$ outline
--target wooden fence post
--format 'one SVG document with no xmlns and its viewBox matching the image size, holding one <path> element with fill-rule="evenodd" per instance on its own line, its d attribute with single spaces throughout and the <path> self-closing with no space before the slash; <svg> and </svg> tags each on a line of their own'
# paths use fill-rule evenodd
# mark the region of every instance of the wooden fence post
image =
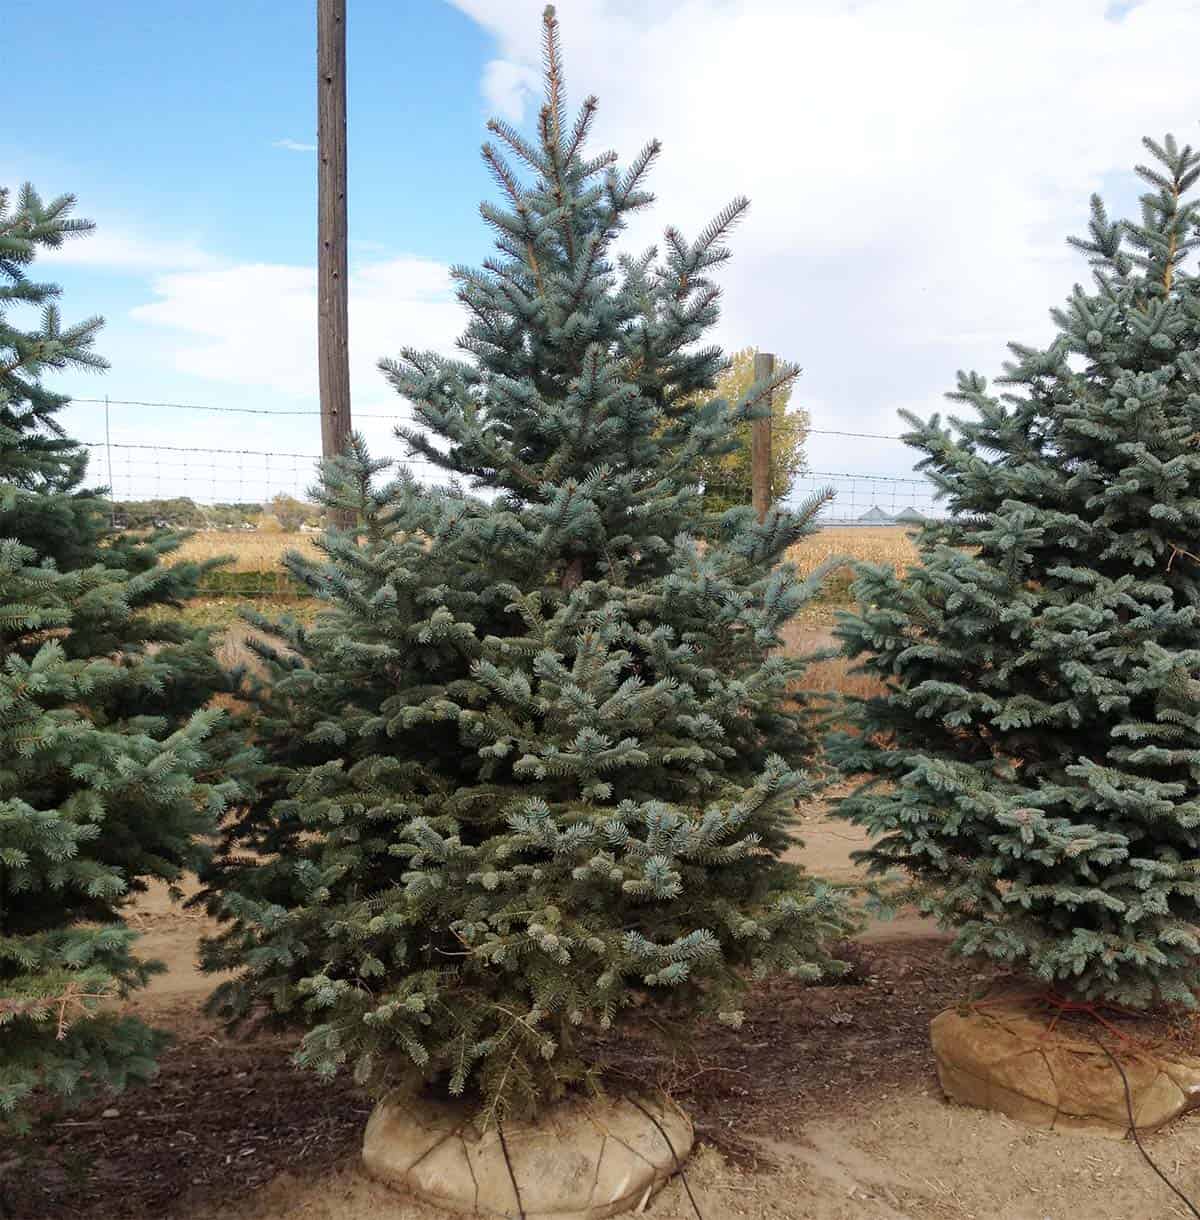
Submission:
<svg viewBox="0 0 1200 1220">
<path fill-rule="evenodd" d="M 754 510 L 760 523 L 764 521 L 770 505 L 771 451 L 773 416 L 769 416 L 755 420 L 752 426 L 752 501 Z M 773 375 L 776 358 L 771 353 L 755 351 L 753 373 L 756 383 Z M 772 400 L 770 396 L 767 401 L 769 408 Z"/>
</svg>

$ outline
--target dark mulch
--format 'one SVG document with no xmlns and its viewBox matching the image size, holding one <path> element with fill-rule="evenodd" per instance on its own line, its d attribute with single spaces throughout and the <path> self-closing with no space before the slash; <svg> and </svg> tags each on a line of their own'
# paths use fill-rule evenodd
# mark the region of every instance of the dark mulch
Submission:
<svg viewBox="0 0 1200 1220">
<path fill-rule="evenodd" d="M 292 1066 L 287 1044 L 273 1040 L 244 1043 L 195 1034 L 167 1053 L 152 1085 L 42 1124 L 0 1180 L 9 1220 L 119 1220 L 123 1217 L 176 1217 L 243 1196 L 282 1172 L 313 1174 L 356 1155 L 371 1104 L 346 1080 L 327 1085 Z M 626 1081 L 668 1089 L 693 1118 L 699 1135 L 742 1164 L 755 1161 L 753 1137 L 794 1134 L 809 1119 L 871 1106 L 891 1090 L 933 1081 L 927 1022 L 943 1006 L 978 988 L 981 979 L 969 966 L 946 958 L 941 942 L 925 938 L 851 946 L 855 971 L 833 987 L 778 981 L 756 987 L 746 1003 L 746 1020 L 740 1031 L 707 1021 L 678 1044 L 649 1022 L 596 1041 L 614 1092 Z M 110 1106 L 120 1117 L 101 1117 Z"/>
<path fill-rule="evenodd" d="M 43 1122 L 16 1152 L 22 1163 L 1 1178 L 0 1216 L 18 1220 L 120 1220 L 125 1217 L 165 1217 L 186 1211 L 186 1204 L 215 1203 L 241 1196 L 284 1171 L 318 1172 L 346 1158 L 359 1143 L 370 1105 L 347 1080 L 328 1084 L 292 1065 L 289 1047 L 275 1041 L 241 1044 L 214 1036 L 178 1044 L 163 1057 L 158 1076 L 147 1086 Z M 118 1117 L 101 1117 L 114 1108 Z"/>
<path fill-rule="evenodd" d="M 751 1168 L 763 1160 L 754 1138 L 796 1136 L 807 1121 L 869 1109 L 887 1093 L 935 1082 L 928 1026 L 936 1012 L 995 983 L 996 975 L 947 956 L 942 941 L 920 938 L 848 946 L 853 972 L 836 986 L 805 986 L 789 981 L 774 981 L 756 987 L 744 1007 L 745 1021 L 738 1030 L 711 1021 L 677 1039 L 654 1027 L 613 1035 L 598 1044 L 599 1057 L 607 1066 L 606 1082 L 615 1089 L 620 1081 L 661 1086 L 689 1113 L 699 1136 L 735 1162 Z"/>
</svg>

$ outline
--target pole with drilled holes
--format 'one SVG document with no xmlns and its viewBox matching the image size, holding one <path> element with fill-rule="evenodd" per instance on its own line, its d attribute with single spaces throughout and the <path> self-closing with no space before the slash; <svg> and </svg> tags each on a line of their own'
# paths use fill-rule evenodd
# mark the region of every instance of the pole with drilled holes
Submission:
<svg viewBox="0 0 1200 1220">
<path fill-rule="evenodd" d="M 317 0 L 318 148 L 318 354 L 323 456 L 329 457 L 343 452 L 351 431 L 348 349 L 348 266 L 346 71 L 346 0 Z"/>
</svg>

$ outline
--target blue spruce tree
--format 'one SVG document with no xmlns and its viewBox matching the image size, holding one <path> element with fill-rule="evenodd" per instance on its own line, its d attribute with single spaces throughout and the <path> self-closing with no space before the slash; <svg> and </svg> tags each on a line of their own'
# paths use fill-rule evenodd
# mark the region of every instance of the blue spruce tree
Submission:
<svg viewBox="0 0 1200 1220">
<path fill-rule="evenodd" d="M 36 254 L 92 227 L 71 217 L 72 197 L 45 202 L 28 186 L 13 200 L 0 189 L 0 1130 L 27 1124 L 30 1099 L 39 1091 L 71 1101 L 150 1075 L 163 1038 L 132 1017 L 119 1015 L 114 1002 L 146 981 L 155 966 L 135 955 L 135 933 L 122 922 L 122 907 L 154 877 L 171 881 L 203 859 L 198 836 L 211 832 L 240 762 L 237 738 L 215 730 L 219 713 L 202 709 L 214 692 L 230 688 L 203 635 L 148 610 L 176 603 L 195 589 L 196 565 L 161 566 L 158 559 L 174 543 L 165 537 L 129 540 L 111 534 L 101 497 L 83 487 L 87 453 L 65 434 L 56 417 L 68 400 L 45 385 L 44 374 L 69 367 L 104 368 L 92 347 L 100 319 L 63 327 L 54 304 L 59 289 L 29 277 Z"/>
<path fill-rule="evenodd" d="M 812 528 L 819 499 L 795 513 L 774 508 L 760 525 L 747 507 L 704 518 L 699 463 L 733 445 L 732 423 L 765 414 L 771 385 L 756 383 L 740 402 L 694 402 L 725 367 L 720 350 L 701 341 L 719 314 L 714 272 L 729 256 L 724 240 L 747 206 L 738 199 L 692 242 L 668 228 L 663 251 L 618 256 L 613 248 L 629 217 L 652 202 L 644 183 L 660 147 L 650 142 L 626 169 L 586 148 L 596 99 L 568 122 L 554 10 L 545 14 L 546 97 L 534 142 L 501 121 L 489 130 L 533 179 L 527 185 L 496 145 L 482 150 L 503 200 L 481 206 L 497 249 L 480 270 L 454 270 L 468 319 L 460 361 L 412 350 L 381 365 L 417 421 L 399 432 L 411 450 L 449 475 L 450 485 L 421 486 L 405 475 L 379 486 L 388 463 L 372 460 L 361 443 L 325 468 L 323 503 L 356 513 L 360 531 L 324 535 L 324 562 L 286 561 L 329 608 L 311 627 L 256 620 L 278 640 L 258 646 L 271 674 L 260 694 L 256 735 L 273 770 L 257 801 L 231 822 L 210 899 L 230 924 L 208 951 L 211 966 L 241 969 L 216 995 L 217 1008 L 236 1016 L 265 1001 L 274 1013 L 308 1027 L 298 1059 L 328 1074 L 345 1065 L 375 1087 L 405 1079 L 476 1099 L 490 1116 L 529 1111 L 585 1081 L 587 1031 L 613 1024 L 634 1004 L 658 1003 L 685 1017 L 700 1009 L 737 1022 L 737 996 L 752 976 L 775 970 L 812 978 L 830 964 L 823 942 L 846 927 L 838 899 L 781 857 L 814 738 L 798 695 L 802 664 L 779 653 L 781 629 L 815 591 L 780 557 Z"/>
<path fill-rule="evenodd" d="M 1200 450 L 1200 282 L 1184 265 L 1196 245 L 1200 210 L 1189 194 L 1200 176 L 1200 154 L 1169 139 L 1145 142 L 1152 163 L 1137 170 L 1147 186 L 1139 221 L 1114 222 L 1094 197 L 1089 236 L 1072 242 L 1095 268 L 1091 290 L 1078 287 L 1053 317 L 1058 332 L 1045 350 L 1014 344 L 998 394 L 976 373 L 960 374 L 952 399 L 973 410 L 945 424 L 908 417 L 911 443 L 952 514 L 921 532 L 919 561 L 902 576 L 881 567 L 860 566 L 854 591 L 859 607 L 838 628 L 847 651 L 887 689 L 853 707 L 854 731 L 835 736 L 831 751 L 844 772 L 866 779 L 841 805 L 841 813 L 872 832 L 872 867 L 906 869 L 920 905 L 957 929 L 957 950 L 1011 964 L 1042 985 L 1071 999 L 1145 1007 L 1161 1002 L 1193 1003 L 1200 978 Z"/>
</svg>

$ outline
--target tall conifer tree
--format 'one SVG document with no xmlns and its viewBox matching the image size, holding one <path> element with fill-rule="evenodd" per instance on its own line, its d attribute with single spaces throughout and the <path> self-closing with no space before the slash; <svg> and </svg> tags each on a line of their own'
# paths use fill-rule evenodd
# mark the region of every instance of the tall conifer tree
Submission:
<svg viewBox="0 0 1200 1220">
<path fill-rule="evenodd" d="M 1191 1004 L 1200 978 L 1200 456 L 1200 281 L 1186 264 L 1197 245 L 1199 154 L 1169 139 L 1145 142 L 1152 161 L 1137 171 L 1147 186 L 1139 220 L 1113 221 L 1094 197 L 1089 236 L 1071 242 L 1095 268 L 1090 290 L 1079 286 L 1053 317 L 1058 332 L 1045 349 L 1014 344 L 999 395 L 976 373 L 960 373 L 953 400 L 973 410 L 945 424 L 908 417 L 911 443 L 952 514 L 921 532 L 919 562 L 904 574 L 862 565 L 854 589 L 859 609 L 838 628 L 847 649 L 887 690 L 857 704 L 857 731 L 834 738 L 833 753 L 847 774 L 867 776 L 840 811 L 873 833 L 872 865 L 907 869 L 921 904 L 957 929 L 957 948 L 1015 965 L 1048 988 L 1079 998 L 1142 1007 L 1166 1000 Z"/>
<path fill-rule="evenodd" d="M 760 526 L 749 507 L 703 517 L 700 461 L 730 448 L 733 422 L 765 413 L 769 385 L 757 384 L 738 402 L 694 403 L 725 367 L 720 350 L 701 341 L 719 315 L 714 271 L 730 257 L 724 240 L 747 206 L 737 199 L 692 242 L 668 228 L 663 250 L 617 256 L 614 244 L 629 218 L 652 202 L 644 184 L 660 147 L 651 141 L 626 169 L 586 148 L 596 99 L 568 121 L 556 21 L 545 13 L 545 101 L 533 141 L 499 120 L 489 130 L 533 180 L 527 184 L 495 144 L 482 151 L 503 199 L 481 206 L 497 249 L 480 270 L 454 270 L 469 321 L 459 361 L 411 350 L 382 367 L 416 417 L 400 434 L 413 452 L 451 477 L 451 485 L 422 486 L 404 476 L 378 487 L 387 463 L 372 461 L 361 443 L 325 468 L 324 503 L 356 512 L 361 534 L 327 533 L 322 564 L 291 556 L 287 566 L 330 605 L 312 627 L 261 622 L 287 647 L 259 646 L 271 669 L 257 733 L 276 775 L 230 832 L 212 901 L 232 921 L 209 963 L 242 968 L 216 999 L 231 1014 L 267 998 L 277 1013 L 309 1026 L 299 1058 L 327 1073 L 346 1063 L 375 1085 L 404 1076 L 484 1099 L 491 1115 L 556 1097 L 587 1073 L 581 1030 L 615 1022 L 632 1003 L 653 1002 L 737 1018 L 737 994 L 752 974 L 780 970 L 812 978 L 829 962 L 822 943 L 845 926 L 837 899 L 781 858 L 814 740 L 794 688 L 803 665 L 779 653 L 780 631 L 815 590 L 781 556 L 812 528 L 819 499 L 795 513 L 775 507 Z"/>
<path fill-rule="evenodd" d="M 30 1098 L 39 1088 L 71 1100 L 151 1074 L 162 1039 L 134 1018 L 119 1015 L 113 1002 L 143 983 L 155 967 L 135 954 L 135 934 L 121 920 L 122 907 L 153 878 L 172 881 L 203 858 L 197 836 L 209 832 L 233 782 L 215 775 L 208 739 L 220 714 L 200 709 L 230 681 L 215 664 L 206 636 L 146 611 L 189 595 L 200 571 L 194 564 L 165 568 L 159 562 L 171 538 L 125 539 L 110 533 L 102 497 L 84 487 L 87 453 L 62 430 L 57 415 L 68 399 L 45 384 L 45 374 L 72 367 L 104 368 L 92 347 L 100 319 L 64 327 L 55 304 L 58 288 L 29 277 L 36 254 L 90 230 L 89 222 L 73 219 L 70 195 L 46 202 L 27 186 L 14 199 L 0 190 L 0 1127 L 24 1124 Z M 237 740 L 223 737 L 219 747 L 229 772 L 237 769 Z"/>
</svg>

